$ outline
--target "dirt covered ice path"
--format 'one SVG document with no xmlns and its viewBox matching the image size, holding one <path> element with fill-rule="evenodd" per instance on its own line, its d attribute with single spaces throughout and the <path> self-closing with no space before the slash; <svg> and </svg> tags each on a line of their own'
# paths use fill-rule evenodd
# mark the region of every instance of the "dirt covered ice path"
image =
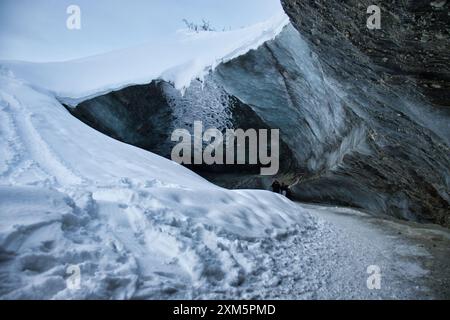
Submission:
<svg viewBox="0 0 450 320">
<path fill-rule="evenodd" d="M 301 204 L 301 206 L 327 225 L 330 232 L 328 241 L 322 242 L 331 246 L 325 250 L 330 259 L 322 259 L 322 268 L 331 270 L 330 276 L 327 280 L 327 285 L 319 289 L 317 293 L 317 298 L 345 299 L 450 299 L 450 231 L 439 226 L 414 223 L 396 220 L 388 217 L 377 217 L 352 209 L 329 206 L 322 206 Z M 379 267 L 381 278 L 381 289 L 369 290 L 367 286 L 367 280 L 372 274 L 367 273 L 369 265 Z"/>
</svg>

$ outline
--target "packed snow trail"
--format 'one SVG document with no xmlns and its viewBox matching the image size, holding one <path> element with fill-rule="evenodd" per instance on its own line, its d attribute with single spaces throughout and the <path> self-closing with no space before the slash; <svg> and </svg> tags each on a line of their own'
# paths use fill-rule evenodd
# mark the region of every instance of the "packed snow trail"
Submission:
<svg viewBox="0 0 450 320">
<path fill-rule="evenodd" d="M 330 251 L 334 252 L 331 260 L 324 260 L 321 267 L 333 269 L 327 286 L 320 288 L 316 294 L 318 298 L 337 299 L 450 299 L 450 271 L 448 267 L 450 263 L 450 234 L 449 230 L 439 226 L 397 220 L 391 217 L 379 217 L 353 209 L 330 206 L 309 205 L 301 204 L 302 208 L 307 210 L 314 216 L 327 223 L 332 234 L 332 244 Z M 368 290 L 366 282 L 369 276 L 367 272 L 368 265 L 379 267 L 381 274 L 381 290 Z"/>
<path fill-rule="evenodd" d="M 384 234 L 359 225 L 342 230 L 339 225 L 324 221 L 318 214 L 324 209 L 295 204 L 279 195 L 263 191 L 229 191 L 213 185 L 179 165 L 150 153 L 114 140 L 92 129 L 71 116 L 59 102 L 48 93 L 37 91 L 7 72 L 0 75 L 0 141 L 2 149 L 0 163 L 0 298 L 5 299 L 128 299 L 283 298 L 292 299 L 321 298 L 419 298 L 432 296 L 421 280 L 427 271 L 418 263 L 403 260 L 391 250 L 402 244 L 409 256 L 426 256 L 428 252 L 409 247 L 400 239 L 386 239 Z M 369 291 L 366 286 L 368 264 L 377 264 L 386 269 L 387 285 L 383 290 Z M 81 268 L 80 288 L 76 291 L 67 286 L 68 268 L 72 264 Z M 409 270 L 407 279 L 400 273 L 405 267 Z"/>
</svg>

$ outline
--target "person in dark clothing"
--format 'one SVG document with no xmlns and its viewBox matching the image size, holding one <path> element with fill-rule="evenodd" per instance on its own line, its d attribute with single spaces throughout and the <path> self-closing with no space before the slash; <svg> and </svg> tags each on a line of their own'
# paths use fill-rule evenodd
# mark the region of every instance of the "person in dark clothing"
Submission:
<svg viewBox="0 0 450 320">
<path fill-rule="evenodd" d="M 285 184 L 286 183 L 282 183 L 280 190 L 281 190 L 281 194 L 285 196 L 286 197 L 291 200 L 293 199 L 293 195 L 291 187 L 293 187 Z"/>
<path fill-rule="evenodd" d="M 272 185 L 271 188 L 272 186 L 272 191 L 275 193 L 280 193 L 281 191 L 281 184 L 276 180 L 275 180 Z"/>
</svg>

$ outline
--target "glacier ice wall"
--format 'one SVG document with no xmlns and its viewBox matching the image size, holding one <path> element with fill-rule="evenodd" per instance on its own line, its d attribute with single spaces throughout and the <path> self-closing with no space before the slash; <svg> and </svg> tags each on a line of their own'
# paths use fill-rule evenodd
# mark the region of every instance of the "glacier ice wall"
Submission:
<svg viewBox="0 0 450 320">
<path fill-rule="evenodd" d="M 216 72 L 227 90 L 247 104 L 271 126 L 280 127 L 285 141 L 292 149 L 299 166 L 305 168 L 304 178 L 296 188 L 296 194 L 299 200 L 356 206 L 367 209 L 373 213 L 385 214 L 408 219 L 434 222 L 449 226 L 450 181 L 449 116 L 448 109 L 435 107 L 412 87 L 405 83 L 396 87 L 387 85 L 369 61 L 355 60 L 353 64 L 344 66 L 335 56 L 338 49 L 328 48 L 326 60 L 318 52 L 293 26 L 289 26 L 273 41 L 268 42 L 259 49 L 220 66 Z"/>
</svg>

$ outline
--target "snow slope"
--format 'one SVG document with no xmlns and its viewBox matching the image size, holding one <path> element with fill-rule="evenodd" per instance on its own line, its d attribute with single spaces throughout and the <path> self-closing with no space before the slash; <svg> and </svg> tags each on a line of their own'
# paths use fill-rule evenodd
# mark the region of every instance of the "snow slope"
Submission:
<svg viewBox="0 0 450 320">
<path fill-rule="evenodd" d="M 146 297 L 163 297 L 167 286 L 182 286 L 182 297 L 192 296 L 192 288 L 216 285 L 234 287 L 258 266 L 250 256 L 256 253 L 242 250 L 240 239 L 255 238 L 292 232 L 302 232 L 316 227 L 315 220 L 283 197 L 265 191 L 229 191 L 215 186 L 177 164 L 150 153 L 114 140 L 90 128 L 71 116 L 55 98 L 37 91 L 8 74 L 3 74 L 0 79 L 0 140 L 2 152 L 0 162 L 0 253 L 1 257 L 0 274 L 1 281 L 0 295 L 5 298 L 129 298 L 137 294 L 137 290 Z M 71 291 L 65 287 L 65 271 L 69 264 L 80 265 L 83 273 L 82 290 Z"/>
<path fill-rule="evenodd" d="M 131 84 L 146 84 L 155 79 L 162 79 L 173 83 L 177 89 L 184 90 L 194 78 L 201 78 L 210 70 L 214 68 L 219 64 L 230 60 L 260 46 L 265 42 L 276 37 L 287 24 L 290 19 L 282 12 L 267 21 L 252 26 L 236 30 L 223 32 L 202 32 L 198 33 L 182 30 L 163 41 L 149 43 L 144 45 L 77 60 L 65 62 L 45 63 L 30 63 L 14 61 L 1 61 L 0 63 L 14 72 L 17 77 L 50 92 L 66 103 L 74 105 L 88 98 L 122 88 Z"/>
</svg>

